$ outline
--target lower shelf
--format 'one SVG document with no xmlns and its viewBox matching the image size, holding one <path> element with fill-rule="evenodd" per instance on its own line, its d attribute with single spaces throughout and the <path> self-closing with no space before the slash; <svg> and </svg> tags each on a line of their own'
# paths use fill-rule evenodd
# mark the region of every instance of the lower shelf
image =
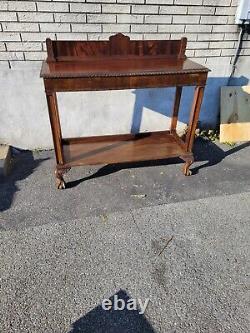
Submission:
<svg viewBox="0 0 250 333">
<path fill-rule="evenodd" d="M 142 133 L 134 135 L 130 134 L 120 135 L 112 135 L 93 137 L 63 139 L 63 153 L 65 162 L 63 166 L 68 167 L 82 165 L 107 164 L 151 160 L 158 160 L 170 157 L 175 157 L 188 155 L 185 149 L 185 145 L 176 134 L 172 134 L 168 131 Z"/>
</svg>

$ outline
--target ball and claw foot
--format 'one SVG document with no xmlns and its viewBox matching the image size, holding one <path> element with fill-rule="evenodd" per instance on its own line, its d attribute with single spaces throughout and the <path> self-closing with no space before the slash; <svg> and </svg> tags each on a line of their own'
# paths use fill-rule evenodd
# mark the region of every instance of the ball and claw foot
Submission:
<svg viewBox="0 0 250 333">
<path fill-rule="evenodd" d="M 185 176 L 190 176 L 192 175 L 192 171 L 189 169 L 191 165 L 193 162 L 193 160 L 190 160 L 186 161 L 183 167 L 183 172 Z"/>
<path fill-rule="evenodd" d="M 56 185 L 57 189 L 64 189 L 66 188 L 66 184 L 63 178 L 63 174 L 69 171 L 71 169 L 69 168 L 65 169 L 56 169 L 55 171 L 56 181 Z"/>
<path fill-rule="evenodd" d="M 56 178 L 56 183 L 57 189 L 65 189 L 66 188 L 65 181 L 62 179 Z"/>
</svg>

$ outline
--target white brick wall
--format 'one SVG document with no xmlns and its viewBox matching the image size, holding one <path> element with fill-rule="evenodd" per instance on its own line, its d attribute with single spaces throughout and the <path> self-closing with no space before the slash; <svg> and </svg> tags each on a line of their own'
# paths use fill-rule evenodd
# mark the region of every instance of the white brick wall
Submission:
<svg viewBox="0 0 250 333">
<path fill-rule="evenodd" d="M 187 55 L 196 58 L 203 64 L 211 63 L 213 57 L 223 57 L 228 60 L 234 55 L 234 50 L 237 41 L 239 28 L 234 23 L 234 17 L 238 0 L 97 0 L 45 0 L 31 1 L 0 1 L 0 65 L 13 67 L 25 61 L 40 61 L 45 58 L 45 46 L 44 42 L 47 36 L 54 39 L 81 39 L 85 40 L 106 39 L 113 33 L 122 32 L 128 35 L 133 39 L 175 39 L 185 35 L 188 39 Z M 243 44 L 242 56 L 248 56 L 250 52 L 250 42 L 248 41 Z"/>
</svg>

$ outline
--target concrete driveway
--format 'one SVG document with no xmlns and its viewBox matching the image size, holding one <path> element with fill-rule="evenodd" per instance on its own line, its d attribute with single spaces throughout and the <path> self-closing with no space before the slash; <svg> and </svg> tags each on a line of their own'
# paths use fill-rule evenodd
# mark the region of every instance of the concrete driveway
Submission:
<svg viewBox="0 0 250 333">
<path fill-rule="evenodd" d="M 250 150 L 249 144 L 244 144 L 231 148 L 197 140 L 196 151 L 199 161 L 194 164 L 195 175 L 191 177 L 182 177 L 179 161 L 164 161 L 156 163 L 88 168 L 75 168 L 66 177 L 69 188 L 63 191 L 56 191 L 52 172 L 54 161 L 52 152 L 23 153 L 16 157 L 13 174 L 7 179 L 2 179 L 0 188 L 1 226 L 0 241 L 0 332 L 95 332 L 165 332 L 249 332 L 249 300 L 249 282 Z M 116 296 L 126 301 L 131 298 L 150 299 L 149 304 L 144 314 L 139 314 L 139 310 L 106 311 L 101 308 L 102 299 L 109 298 L 112 302 Z"/>
</svg>

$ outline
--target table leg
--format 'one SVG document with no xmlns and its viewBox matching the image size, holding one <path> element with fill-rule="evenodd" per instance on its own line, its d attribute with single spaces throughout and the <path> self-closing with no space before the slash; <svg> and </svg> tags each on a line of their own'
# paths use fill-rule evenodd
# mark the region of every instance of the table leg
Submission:
<svg viewBox="0 0 250 333">
<path fill-rule="evenodd" d="M 65 183 L 62 176 L 63 172 L 58 167 L 64 163 L 63 155 L 62 142 L 62 137 L 60 121 L 59 115 L 58 108 L 56 93 L 46 93 L 50 121 L 53 140 L 54 146 L 57 165 L 55 172 L 56 178 L 57 188 L 65 188 Z"/>
<path fill-rule="evenodd" d="M 180 102 L 182 91 L 182 86 L 178 86 L 176 87 L 175 98 L 173 110 L 171 124 L 170 131 L 175 133 L 177 124 L 178 118 L 179 108 Z"/>
<path fill-rule="evenodd" d="M 197 86 L 195 89 L 194 97 L 190 115 L 189 123 L 185 142 L 186 146 L 187 152 L 192 153 L 192 151 L 196 128 L 199 117 L 200 109 L 203 97 L 204 91 L 204 86 Z M 185 162 L 185 164 L 183 170 L 183 171 L 185 175 L 191 175 L 191 171 L 189 169 L 194 160 L 193 157 L 184 158 Z"/>
<path fill-rule="evenodd" d="M 197 121 L 198 123 L 200 109 L 203 97 L 204 91 L 204 87 L 202 86 L 197 86 L 195 89 L 194 97 L 190 115 L 189 124 L 186 139 L 187 151 L 191 153 L 193 145 L 194 140 L 195 132 L 197 125 Z"/>
</svg>

